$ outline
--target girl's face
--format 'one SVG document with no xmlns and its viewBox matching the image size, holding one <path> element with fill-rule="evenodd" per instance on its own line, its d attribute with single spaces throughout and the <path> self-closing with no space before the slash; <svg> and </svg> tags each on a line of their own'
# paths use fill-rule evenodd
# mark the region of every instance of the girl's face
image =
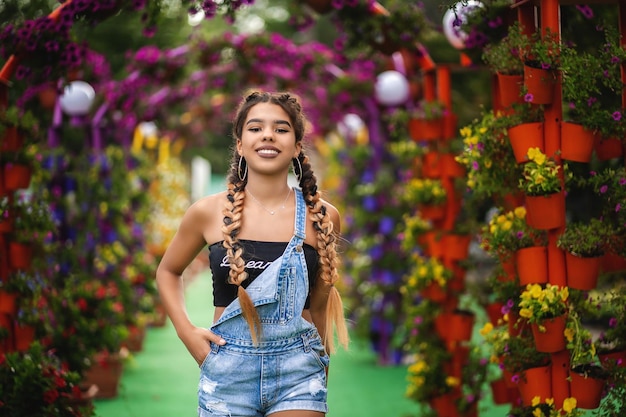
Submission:
<svg viewBox="0 0 626 417">
<path fill-rule="evenodd" d="M 259 103 L 250 109 L 242 129 L 242 136 L 237 141 L 237 153 L 246 159 L 249 169 L 267 175 L 288 170 L 293 158 L 297 157 L 301 150 L 301 142 L 296 143 L 293 124 L 288 115 L 280 106 L 269 103 Z"/>
</svg>

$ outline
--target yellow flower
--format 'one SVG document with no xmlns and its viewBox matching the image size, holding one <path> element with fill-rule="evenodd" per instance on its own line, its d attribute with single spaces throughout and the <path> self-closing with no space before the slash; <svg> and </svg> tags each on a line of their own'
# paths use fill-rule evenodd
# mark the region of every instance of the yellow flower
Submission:
<svg viewBox="0 0 626 417">
<path fill-rule="evenodd" d="M 531 403 L 532 406 L 538 406 L 536 405 L 540 404 L 541 400 L 540 396 L 536 396 L 532 398 Z"/>
<path fill-rule="evenodd" d="M 520 316 L 527 319 L 532 317 L 532 311 L 527 308 L 521 308 L 519 314 Z"/>
<path fill-rule="evenodd" d="M 464 126 L 466 127 L 461 128 L 459 132 L 460 132 L 461 136 L 465 138 L 465 137 L 469 137 L 472 133 L 472 131 L 469 126 Z"/>
<path fill-rule="evenodd" d="M 481 336 L 485 336 L 490 333 L 493 329 L 493 325 L 491 322 L 487 322 L 482 328 L 480 331 Z"/>
<path fill-rule="evenodd" d="M 564 335 L 568 342 L 572 342 L 574 337 L 574 330 L 570 328 L 566 328 L 564 331 Z"/>
<path fill-rule="evenodd" d="M 575 409 L 577 405 L 577 401 L 576 398 L 571 397 L 564 399 L 563 405 L 563 409 L 566 413 L 570 413 Z"/>
<path fill-rule="evenodd" d="M 537 408 L 533 410 L 533 417 L 546 417 L 543 414 L 542 410 L 539 408 Z"/>
<path fill-rule="evenodd" d="M 448 376 L 446 379 L 446 384 L 451 387 L 455 387 L 459 385 L 460 383 L 460 382 L 459 378 L 451 376 Z"/>
</svg>

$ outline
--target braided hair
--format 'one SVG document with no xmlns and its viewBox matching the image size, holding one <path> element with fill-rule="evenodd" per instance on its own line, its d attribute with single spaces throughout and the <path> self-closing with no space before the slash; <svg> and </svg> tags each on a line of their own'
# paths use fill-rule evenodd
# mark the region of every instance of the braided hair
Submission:
<svg viewBox="0 0 626 417">
<path fill-rule="evenodd" d="M 348 336 L 341 297 L 334 284 L 338 279 L 338 256 L 336 247 L 337 237 L 331 220 L 317 187 L 317 181 L 308 158 L 302 150 L 294 163 L 301 171 L 299 186 L 302 190 L 307 207 L 317 234 L 317 250 L 320 260 L 320 271 L 316 285 L 321 285 L 320 280 L 331 287 L 326 308 L 326 334 L 322 335 L 326 348 L 330 352 L 334 352 L 334 332 L 336 331 L 339 343 L 345 348 L 348 344 Z M 237 237 L 240 230 L 247 179 L 245 162 L 237 152 L 233 152 L 228 175 L 227 198 L 222 212 L 224 216 L 222 230 L 224 237 L 223 243 L 230 263 L 228 282 L 238 286 L 238 296 L 243 316 L 249 325 L 253 343 L 257 345 L 261 337 L 262 330 L 260 319 L 251 299 L 241 284 L 248 278 L 243 257 L 243 248 Z M 253 91 L 244 98 L 240 104 L 233 122 L 232 133 L 235 138 L 241 138 L 245 121 L 250 109 L 255 105 L 261 103 L 271 103 L 279 106 L 286 112 L 293 124 L 296 142 L 302 141 L 305 135 L 306 121 L 301 105 L 297 97 L 289 93 L 274 93 Z"/>
</svg>

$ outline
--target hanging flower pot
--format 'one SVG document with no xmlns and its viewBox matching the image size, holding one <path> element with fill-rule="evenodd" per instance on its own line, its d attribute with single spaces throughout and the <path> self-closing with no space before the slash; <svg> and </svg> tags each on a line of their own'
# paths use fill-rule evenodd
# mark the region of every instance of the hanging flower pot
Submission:
<svg viewBox="0 0 626 417">
<path fill-rule="evenodd" d="M 616 158 L 620 158 L 624 153 L 622 141 L 618 138 L 603 138 L 599 135 L 594 136 L 594 150 L 597 157 L 600 161 L 604 161 Z"/>
<path fill-rule="evenodd" d="M 423 204 L 425 205 L 420 205 L 419 210 L 421 217 L 427 220 L 434 220 L 432 221 L 440 220 L 444 218 L 446 213 L 446 204 L 435 204 L 437 205 Z"/>
<path fill-rule="evenodd" d="M 515 252 L 515 263 L 520 286 L 525 286 L 528 284 L 540 284 L 548 282 L 548 270 L 547 247 L 543 246 L 535 246 L 533 247 L 523 248 Z"/>
<path fill-rule="evenodd" d="M 448 314 L 447 320 L 448 318 L 447 329 L 444 338 L 445 340 L 454 341 L 466 341 L 471 339 L 472 332 L 474 327 L 475 317 L 473 313 L 469 311 L 458 309 Z"/>
<path fill-rule="evenodd" d="M 17 310 L 17 306 L 16 302 L 17 298 L 17 294 L 8 292 L 0 289 L 0 314 L 4 314 L 13 315 Z"/>
<path fill-rule="evenodd" d="M 449 112 L 443 115 L 443 133 L 442 135 L 443 139 L 448 140 L 456 138 L 458 135 L 458 116 L 452 112 Z"/>
<path fill-rule="evenodd" d="M 626 367 L 626 350 L 615 350 L 617 351 L 598 352 L 598 357 L 603 367 L 608 368 L 613 366 L 622 367 Z"/>
<path fill-rule="evenodd" d="M 493 402 L 498 405 L 505 404 L 509 403 L 509 388 L 503 378 L 499 379 L 490 383 L 492 395 Z"/>
<path fill-rule="evenodd" d="M 556 75 L 554 71 L 550 70 L 546 70 L 525 65 L 524 68 L 524 85 L 527 91 L 527 96 L 526 100 L 534 104 L 552 104 L 554 93 L 554 88 L 556 81 Z"/>
<path fill-rule="evenodd" d="M 567 122 L 561 122 L 561 157 L 566 160 L 586 163 L 590 161 L 593 153 L 595 139 L 595 135 L 592 131 L 588 130 L 579 124 Z"/>
<path fill-rule="evenodd" d="M 451 352 L 452 357 L 450 361 L 443 365 L 447 374 L 454 377 L 460 378 L 462 377 L 463 369 L 467 366 L 469 359 L 470 349 L 466 346 L 461 346 L 457 345 Z"/>
<path fill-rule="evenodd" d="M 504 304 L 500 302 L 494 302 L 489 304 L 485 308 L 485 310 L 489 319 L 489 322 L 496 326 L 501 319 L 502 321 L 503 315 L 502 311 Z"/>
<path fill-rule="evenodd" d="M 31 245 L 13 241 L 11 241 L 9 245 L 9 252 L 10 264 L 12 268 L 19 269 L 27 269 L 31 266 L 32 260 L 32 247 Z"/>
<path fill-rule="evenodd" d="M 527 221 L 528 225 L 534 228 L 542 230 L 550 230 L 565 226 L 565 196 L 564 191 L 543 196 L 526 196 L 525 201 L 527 212 Z"/>
<path fill-rule="evenodd" d="M 550 353 L 559 352 L 566 348 L 566 342 L 564 332 L 566 325 L 566 315 L 556 317 L 544 320 L 540 323 L 531 323 L 531 328 L 535 344 L 537 351 Z"/>
<path fill-rule="evenodd" d="M 432 141 L 442 139 L 444 127 L 443 118 L 429 119 L 425 119 L 411 118 L 408 123 L 409 134 L 414 141 Z"/>
<path fill-rule="evenodd" d="M 521 94 L 523 82 L 523 75 L 511 75 L 496 73 L 498 88 L 499 98 L 501 106 L 507 108 L 516 103 L 523 103 L 523 98 Z"/>
<path fill-rule="evenodd" d="M 551 367 L 548 363 L 548 365 L 531 368 L 525 370 L 521 373 L 518 387 L 523 405 L 531 405 L 534 398 L 539 396 L 540 402 L 544 402 L 547 398 L 552 398 Z"/>
<path fill-rule="evenodd" d="M 12 217 L 8 216 L 7 217 L 1 218 L 0 219 L 0 233 L 8 233 L 12 231 L 13 229 L 13 221 Z"/>
<path fill-rule="evenodd" d="M 427 287 L 420 291 L 421 296 L 426 299 L 436 302 L 441 302 L 445 301 L 447 297 L 447 293 L 445 288 L 441 287 L 437 282 L 431 282 Z"/>
<path fill-rule="evenodd" d="M 570 390 L 571 396 L 577 399 L 577 407 L 584 409 L 595 409 L 599 407 L 602 397 L 602 393 L 607 380 L 607 372 L 599 366 L 595 365 L 582 365 L 571 369 L 570 374 L 571 381 L 570 384 Z"/>
<path fill-rule="evenodd" d="M 13 329 L 15 350 L 22 352 L 28 350 L 28 349 L 35 339 L 35 328 L 32 326 L 27 326 L 15 325 Z"/>
<path fill-rule="evenodd" d="M 2 138 L 0 138 L 0 151 L 5 152 L 14 152 L 20 150 L 24 144 L 24 138 L 22 133 L 20 133 L 17 127 L 12 126 L 10 127 L 6 127 Z"/>
<path fill-rule="evenodd" d="M 441 154 L 441 176 L 445 177 L 449 177 L 456 178 L 464 177 L 466 174 L 464 167 L 455 159 L 456 155 L 450 153 Z"/>
<path fill-rule="evenodd" d="M 471 240 L 471 235 L 447 234 L 442 237 L 442 244 L 445 249 L 444 254 L 444 258 L 451 260 L 463 260 L 467 258 L 469 251 L 469 247 Z"/>
<path fill-rule="evenodd" d="M 437 178 L 441 177 L 441 155 L 437 152 L 428 152 L 423 156 L 422 173 L 423 178 Z"/>
<path fill-rule="evenodd" d="M 569 252 L 565 252 L 565 257 L 567 277 L 567 283 L 568 287 L 580 290 L 591 290 L 596 288 L 599 275 L 601 257 L 579 257 Z"/>
<path fill-rule="evenodd" d="M 507 129 L 510 143 L 513 150 L 514 156 L 517 163 L 523 163 L 527 161 L 527 156 L 529 148 L 538 148 L 543 152 L 545 148 L 544 141 L 544 122 L 533 122 L 531 123 L 524 123 L 511 127 Z"/>
<path fill-rule="evenodd" d="M 28 188 L 30 184 L 32 169 L 30 166 L 21 164 L 7 163 L 4 167 L 4 188 L 7 190 L 15 190 Z"/>
<path fill-rule="evenodd" d="M 456 402 L 458 395 L 454 393 L 449 393 L 443 395 L 437 396 L 430 399 L 429 404 L 433 410 L 437 413 L 438 416 L 455 417 L 461 417 L 456 405 Z"/>
</svg>

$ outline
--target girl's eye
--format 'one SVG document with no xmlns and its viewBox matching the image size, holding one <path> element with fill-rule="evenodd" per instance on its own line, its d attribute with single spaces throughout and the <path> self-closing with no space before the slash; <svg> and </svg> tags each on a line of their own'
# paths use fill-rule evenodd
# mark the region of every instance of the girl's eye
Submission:
<svg viewBox="0 0 626 417">
<path fill-rule="evenodd" d="M 286 133 L 289 131 L 286 129 L 279 128 L 275 130 L 279 133 Z"/>
<path fill-rule="evenodd" d="M 252 127 L 248 129 L 249 131 L 253 132 L 257 132 L 261 130 L 260 128 L 256 127 Z"/>
</svg>

